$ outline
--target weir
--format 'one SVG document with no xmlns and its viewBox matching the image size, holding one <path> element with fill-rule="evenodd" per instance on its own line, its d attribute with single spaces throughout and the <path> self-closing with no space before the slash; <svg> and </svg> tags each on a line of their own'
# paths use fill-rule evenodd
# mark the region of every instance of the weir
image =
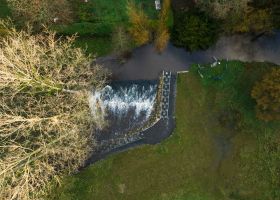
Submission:
<svg viewBox="0 0 280 200">
<path fill-rule="evenodd" d="M 89 99 L 92 115 L 98 123 L 94 134 L 97 144 L 97 148 L 95 148 L 92 156 L 88 162 L 88 164 L 92 163 L 103 158 L 107 155 L 117 151 L 121 151 L 134 146 L 142 144 L 154 144 L 159 142 L 170 135 L 174 127 L 174 106 L 175 90 L 176 76 L 171 74 L 171 72 L 163 72 L 159 80 L 147 81 L 118 81 L 106 86 L 102 89 L 93 93 Z"/>
<path fill-rule="evenodd" d="M 136 129 L 140 127 L 148 120 L 151 115 L 155 101 L 156 97 L 157 87 L 157 81 L 141 81 L 127 82 L 123 81 L 121 82 L 115 82 L 110 85 L 108 85 L 99 91 L 95 91 L 90 98 L 90 104 L 92 115 L 99 124 L 97 124 L 98 130 L 97 131 L 104 136 L 104 134 L 120 135 L 125 133 Z M 101 123 L 105 120 L 105 124 Z"/>
</svg>

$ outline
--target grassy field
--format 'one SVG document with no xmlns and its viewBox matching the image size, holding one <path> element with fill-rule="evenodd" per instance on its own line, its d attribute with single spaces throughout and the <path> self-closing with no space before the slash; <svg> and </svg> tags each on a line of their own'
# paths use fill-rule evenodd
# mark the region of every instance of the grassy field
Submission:
<svg viewBox="0 0 280 200">
<path fill-rule="evenodd" d="M 158 145 L 152 146 L 144 146 L 114 155 L 89 167 L 76 175 L 64 178 L 61 187 L 54 190 L 51 194 L 51 199 L 72 200 L 91 200 L 95 199 L 110 200 L 116 199 L 125 200 L 141 200 L 145 199 L 162 200 L 222 200 L 226 199 L 233 200 L 280 200 L 279 188 L 280 184 L 279 176 L 280 156 L 280 123 L 266 123 L 258 121 L 254 116 L 254 103 L 250 98 L 249 92 L 254 82 L 260 79 L 262 73 L 268 69 L 268 65 L 259 63 L 245 64 L 238 62 L 229 62 L 225 73 L 224 68 L 227 63 L 223 63 L 222 68 L 213 71 L 205 70 L 203 72 L 206 78 L 202 80 L 198 75 L 196 66 L 187 74 L 180 75 L 177 80 L 176 128 L 172 136 Z M 221 80 L 217 81 L 216 76 L 222 76 Z"/>
</svg>

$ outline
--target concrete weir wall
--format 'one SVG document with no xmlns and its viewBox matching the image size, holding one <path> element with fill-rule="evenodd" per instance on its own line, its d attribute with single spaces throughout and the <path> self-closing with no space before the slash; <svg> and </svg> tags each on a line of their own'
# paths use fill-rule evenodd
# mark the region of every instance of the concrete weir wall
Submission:
<svg viewBox="0 0 280 200">
<path fill-rule="evenodd" d="M 146 144 L 157 144 L 171 135 L 173 130 L 175 126 L 175 118 L 174 114 L 175 108 L 176 86 L 176 82 L 177 74 L 173 74 L 168 71 L 162 71 L 162 90 L 160 96 L 160 101 L 156 103 L 160 103 L 159 117 L 152 123 L 143 130 L 139 132 L 130 135 L 126 135 L 121 138 L 104 141 L 100 144 L 98 144 L 98 148 L 92 155 L 85 165 L 91 164 L 99 160 L 103 159 L 109 155 L 114 153 L 123 151 L 136 146 Z"/>
</svg>

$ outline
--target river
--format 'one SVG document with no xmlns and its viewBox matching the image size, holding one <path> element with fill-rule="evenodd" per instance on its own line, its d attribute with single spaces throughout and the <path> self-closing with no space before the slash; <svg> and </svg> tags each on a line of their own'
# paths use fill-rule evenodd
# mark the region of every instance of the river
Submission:
<svg viewBox="0 0 280 200">
<path fill-rule="evenodd" d="M 98 63 L 102 64 L 113 72 L 114 77 L 119 80 L 156 79 L 162 70 L 169 70 L 173 72 L 187 70 L 194 63 L 198 63 L 200 64 L 212 62 L 214 56 L 219 59 L 230 59 L 246 61 L 267 61 L 280 64 L 280 31 L 277 31 L 272 34 L 263 36 L 252 42 L 252 36 L 248 35 L 243 35 L 225 36 L 220 38 L 215 45 L 206 50 L 202 51 L 188 52 L 184 49 L 175 47 L 171 44 L 169 44 L 165 51 L 160 54 L 156 52 L 152 44 L 146 45 L 133 50 L 131 58 L 121 65 L 113 56 L 104 57 L 97 60 Z"/>
</svg>

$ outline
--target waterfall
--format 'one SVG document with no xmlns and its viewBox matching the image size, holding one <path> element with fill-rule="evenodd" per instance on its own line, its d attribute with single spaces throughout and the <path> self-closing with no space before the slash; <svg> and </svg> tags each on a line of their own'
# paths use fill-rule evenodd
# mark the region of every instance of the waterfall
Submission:
<svg viewBox="0 0 280 200">
<path fill-rule="evenodd" d="M 104 88 L 98 91 L 93 92 L 89 99 L 91 111 L 92 115 L 100 128 L 102 128 L 102 123 L 105 119 L 109 125 L 107 128 L 107 131 L 117 135 L 139 127 L 149 119 L 153 110 L 154 105 L 156 98 L 157 84 L 153 82 L 139 82 L 137 83 L 117 83 L 110 85 L 105 86 Z"/>
</svg>

